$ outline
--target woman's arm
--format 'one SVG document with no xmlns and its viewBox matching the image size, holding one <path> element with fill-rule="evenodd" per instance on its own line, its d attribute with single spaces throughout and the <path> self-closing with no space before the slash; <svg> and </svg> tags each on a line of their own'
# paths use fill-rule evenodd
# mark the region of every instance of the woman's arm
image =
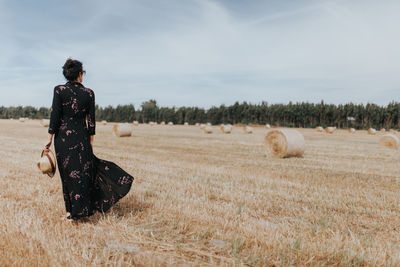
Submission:
<svg viewBox="0 0 400 267">
<path fill-rule="evenodd" d="M 60 93 L 58 86 L 54 88 L 52 107 L 51 108 L 50 123 L 48 131 L 49 135 L 48 136 L 48 141 L 45 146 L 46 148 L 50 147 L 52 142 L 53 136 L 58 130 L 60 125 L 61 119 L 61 115 L 62 107 Z"/>
<path fill-rule="evenodd" d="M 49 146 L 51 146 L 54 134 L 48 134 L 48 140 L 45 145 L 46 150 L 47 149 L 51 147 Z"/>
<path fill-rule="evenodd" d="M 88 130 L 90 137 L 90 142 L 93 147 L 93 144 L 94 138 L 96 125 L 95 116 L 95 95 L 93 91 L 91 89 L 91 95 L 90 93 L 91 100 L 89 105 L 88 116 L 87 114 L 88 126 Z"/>
</svg>

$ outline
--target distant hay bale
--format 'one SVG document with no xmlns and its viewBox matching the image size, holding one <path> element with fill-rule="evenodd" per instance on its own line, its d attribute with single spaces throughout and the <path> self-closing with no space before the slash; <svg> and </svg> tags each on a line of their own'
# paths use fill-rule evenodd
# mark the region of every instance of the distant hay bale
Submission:
<svg viewBox="0 0 400 267">
<path fill-rule="evenodd" d="M 151 121 L 149 123 L 150 126 L 154 126 L 155 124 L 155 122 Z"/>
<path fill-rule="evenodd" d="M 137 121 L 133 121 L 133 125 L 136 126 L 140 125 L 139 124 L 139 122 Z"/>
<path fill-rule="evenodd" d="M 229 125 L 224 125 L 222 128 L 222 132 L 226 134 L 230 134 L 232 130 L 232 125 L 228 124 Z"/>
<path fill-rule="evenodd" d="M 324 129 L 320 126 L 317 126 L 316 129 L 317 132 L 323 132 Z"/>
<path fill-rule="evenodd" d="M 25 118 L 19 118 L 19 122 L 25 122 Z"/>
<path fill-rule="evenodd" d="M 253 133 L 253 128 L 249 126 L 245 126 L 243 129 L 245 133 L 249 134 Z"/>
<path fill-rule="evenodd" d="M 208 122 L 205 124 L 208 126 L 212 126 L 212 124 Z"/>
<path fill-rule="evenodd" d="M 160 124 L 161 125 L 165 125 L 166 124 L 165 121 L 161 121 Z"/>
<path fill-rule="evenodd" d="M 333 133 L 336 129 L 336 127 L 326 127 L 325 130 L 326 133 L 334 134 Z"/>
<path fill-rule="evenodd" d="M 396 151 L 399 147 L 399 142 L 400 142 L 398 137 L 394 134 L 389 133 L 382 136 L 379 141 L 380 145 L 391 149 L 396 149 Z"/>
<path fill-rule="evenodd" d="M 106 120 L 102 120 L 101 123 L 103 125 L 107 125 L 107 121 Z"/>
<path fill-rule="evenodd" d="M 203 132 L 207 134 L 211 134 L 213 130 L 213 128 L 212 127 L 207 125 L 207 127 L 206 125 L 203 129 Z"/>
<path fill-rule="evenodd" d="M 265 126 L 268 130 L 269 129 L 271 128 L 270 124 L 267 123 Z"/>
<path fill-rule="evenodd" d="M 184 123 L 185 126 L 189 126 L 189 123 L 187 122 Z"/>
<path fill-rule="evenodd" d="M 389 131 L 390 133 L 397 134 L 398 133 L 397 130 L 391 129 Z"/>
<path fill-rule="evenodd" d="M 170 121 L 171 122 L 168 122 L 169 127 L 170 126 L 174 125 L 174 123 Z"/>
<path fill-rule="evenodd" d="M 373 135 L 377 134 L 376 133 L 376 130 L 373 128 L 369 128 L 368 130 L 368 134 Z"/>
<path fill-rule="evenodd" d="M 269 130 L 265 138 L 265 143 L 267 146 L 269 151 L 274 155 L 282 158 L 295 157 L 301 157 L 304 155 L 305 147 L 305 141 L 303 135 L 299 131 L 292 129 L 279 129 L 275 130 Z"/>
<path fill-rule="evenodd" d="M 207 126 L 205 124 L 200 124 L 200 129 L 203 129 Z"/>
<path fill-rule="evenodd" d="M 385 127 L 384 129 L 383 127 L 380 131 L 381 133 L 385 133 L 386 131 Z"/>
<path fill-rule="evenodd" d="M 200 126 L 200 124 L 199 123 L 195 123 L 195 126 Z"/>
<path fill-rule="evenodd" d="M 115 135 L 115 136 L 120 137 L 128 137 L 132 135 L 132 129 L 131 125 L 130 125 L 126 123 L 121 123 L 113 126 L 113 131 Z"/>
<path fill-rule="evenodd" d="M 50 121 L 49 119 L 42 119 L 41 121 L 40 119 L 40 124 L 44 127 L 49 127 Z"/>
<path fill-rule="evenodd" d="M 349 131 L 351 133 L 355 133 L 357 131 L 353 128 L 349 128 L 348 132 Z"/>
</svg>

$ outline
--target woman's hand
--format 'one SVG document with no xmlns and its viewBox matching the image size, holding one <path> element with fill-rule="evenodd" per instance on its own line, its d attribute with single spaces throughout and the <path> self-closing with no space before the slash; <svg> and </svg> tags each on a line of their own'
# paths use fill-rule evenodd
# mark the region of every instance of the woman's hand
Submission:
<svg viewBox="0 0 400 267">
<path fill-rule="evenodd" d="M 90 143 L 93 148 L 94 139 L 94 135 L 90 135 Z"/>
<path fill-rule="evenodd" d="M 53 134 L 49 134 L 48 136 L 48 140 L 46 144 L 45 145 L 45 149 L 49 149 L 52 143 L 53 138 Z"/>
</svg>

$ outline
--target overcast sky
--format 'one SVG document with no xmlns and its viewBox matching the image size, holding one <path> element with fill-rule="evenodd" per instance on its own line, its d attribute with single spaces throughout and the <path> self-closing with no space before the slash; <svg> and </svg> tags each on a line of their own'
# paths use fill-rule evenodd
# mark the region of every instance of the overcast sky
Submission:
<svg viewBox="0 0 400 267">
<path fill-rule="evenodd" d="M 81 60 L 87 72 L 84 85 L 95 90 L 97 103 L 101 106 L 133 103 L 137 107 L 145 100 L 156 99 L 161 106 L 196 106 L 207 107 L 223 104 L 229 105 L 237 101 L 280 103 L 303 101 L 337 103 L 363 103 L 372 102 L 383 105 L 393 100 L 399 101 L 400 77 L 400 1 L 350 0 L 341 1 L 305 0 L 246 1 L 242 0 L 177 0 L 143 1 L 125 0 L 106 1 L 100 0 L 38 1 L 0 0 L 0 90 L 1 94 L 0 105 L 17 105 L 50 106 L 54 85 L 65 83 L 61 68 L 68 57 Z"/>
</svg>

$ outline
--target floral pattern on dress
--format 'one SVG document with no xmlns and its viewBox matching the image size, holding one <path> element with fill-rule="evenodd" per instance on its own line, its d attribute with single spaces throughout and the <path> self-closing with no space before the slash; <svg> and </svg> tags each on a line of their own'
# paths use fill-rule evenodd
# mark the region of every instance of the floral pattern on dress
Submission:
<svg viewBox="0 0 400 267">
<path fill-rule="evenodd" d="M 50 124 L 48 132 L 54 135 L 54 143 L 59 172 L 61 177 L 64 199 L 66 210 L 71 216 L 76 218 L 89 216 L 97 212 L 106 212 L 116 203 L 129 192 L 134 178 L 113 162 L 108 161 L 97 158 L 94 154 L 90 142 L 90 135 L 95 135 L 95 94 L 91 89 L 84 87 L 81 83 L 75 82 L 68 82 L 67 84 L 56 86 L 54 90 L 51 112 Z"/>
</svg>

